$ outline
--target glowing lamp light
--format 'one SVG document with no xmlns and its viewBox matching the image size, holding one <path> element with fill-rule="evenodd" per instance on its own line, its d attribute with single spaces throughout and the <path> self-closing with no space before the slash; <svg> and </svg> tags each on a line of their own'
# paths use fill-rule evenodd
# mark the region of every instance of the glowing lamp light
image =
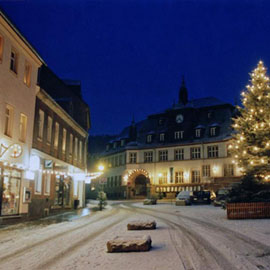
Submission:
<svg viewBox="0 0 270 270">
<path fill-rule="evenodd" d="M 29 167 L 31 171 L 35 171 L 39 170 L 40 166 L 40 158 L 38 156 L 34 155 L 30 157 L 30 165 Z"/>
<path fill-rule="evenodd" d="M 104 170 L 104 166 L 103 165 L 99 165 L 98 168 L 99 171 L 103 171 Z"/>
<path fill-rule="evenodd" d="M 128 175 L 125 175 L 123 178 L 126 183 L 128 179 Z"/>
<path fill-rule="evenodd" d="M 189 172 L 184 172 L 184 179 L 187 180 L 189 179 Z"/>
<path fill-rule="evenodd" d="M 217 173 L 219 169 L 218 166 L 213 166 L 213 173 L 216 174 Z"/>
</svg>

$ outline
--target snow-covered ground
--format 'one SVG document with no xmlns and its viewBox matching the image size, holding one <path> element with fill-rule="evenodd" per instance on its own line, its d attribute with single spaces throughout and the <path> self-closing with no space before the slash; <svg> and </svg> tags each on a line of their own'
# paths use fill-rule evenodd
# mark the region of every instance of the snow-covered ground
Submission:
<svg viewBox="0 0 270 270">
<path fill-rule="evenodd" d="M 208 205 L 184 207 L 174 205 L 167 203 L 162 203 L 152 206 L 143 206 L 141 202 L 122 202 L 124 203 L 109 205 L 105 211 L 95 213 L 72 221 L 49 225 L 33 224 L 13 226 L 0 230 L 0 269 L 10 270 L 15 269 L 49 269 L 53 270 L 62 269 L 68 270 L 75 269 L 101 269 L 119 269 L 139 270 L 150 269 L 166 270 L 173 269 L 194 269 L 198 270 L 211 269 L 215 270 L 222 269 L 230 270 L 235 269 L 270 269 L 270 220 L 226 220 L 226 211 Z M 146 234 L 151 236 L 153 248 L 149 252 L 133 253 L 106 253 L 106 242 L 118 235 L 125 236 Z M 127 222 L 138 219 L 143 220 L 155 219 L 158 225 L 157 230 L 147 231 L 127 231 Z"/>
</svg>

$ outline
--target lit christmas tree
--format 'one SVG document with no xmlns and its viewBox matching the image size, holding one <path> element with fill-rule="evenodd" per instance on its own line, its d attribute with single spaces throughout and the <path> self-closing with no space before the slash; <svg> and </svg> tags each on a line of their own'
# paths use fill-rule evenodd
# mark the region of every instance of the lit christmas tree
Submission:
<svg viewBox="0 0 270 270">
<path fill-rule="evenodd" d="M 237 117 L 233 119 L 234 121 L 233 127 L 236 133 L 233 135 L 234 139 L 233 143 L 230 147 L 234 159 L 233 162 L 243 169 L 244 174 L 254 175 L 257 179 L 266 180 L 270 180 L 270 88 L 269 77 L 266 76 L 266 69 L 264 66 L 262 61 L 260 61 L 256 69 L 251 74 L 251 78 L 250 85 L 245 86 L 247 90 L 241 93 L 243 107 L 239 107 L 239 113 Z"/>
</svg>

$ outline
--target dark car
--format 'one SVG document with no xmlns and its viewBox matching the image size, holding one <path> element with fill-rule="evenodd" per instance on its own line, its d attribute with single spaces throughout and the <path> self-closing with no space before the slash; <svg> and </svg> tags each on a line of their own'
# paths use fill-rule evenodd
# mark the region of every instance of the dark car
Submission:
<svg viewBox="0 0 270 270">
<path fill-rule="evenodd" d="M 211 191 L 195 191 L 193 192 L 192 203 L 205 204 L 210 204 L 211 202 Z"/>
<path fill-rule="evenodd" d="M 223 188 L 216 191 L 216 199 L 214 201 L 214 206 L 220 206 L 224 207 L 226 203 L 226 202 L 230 189 Z"/>
</svg>

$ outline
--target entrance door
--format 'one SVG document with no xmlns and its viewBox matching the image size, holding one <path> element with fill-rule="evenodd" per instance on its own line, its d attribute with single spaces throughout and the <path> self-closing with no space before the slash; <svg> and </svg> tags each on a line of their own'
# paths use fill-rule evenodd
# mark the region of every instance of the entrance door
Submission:
<svg viewBox="0 0 270 270">
<path fill-rule="evenodd" d="M 63 195 L 64 202 L 63 202 L 65 207 L 71 206 L 70 205 L 70 194 L 71 188 L 70 190 L 71 185 L 69 180 L 64 180 L 63 187 L 63 193 L 64 197 Z"/>
<path fill-rule="evenodd" d="M 138 176 L 137 176 L 135 180 L 135 184 L 134 195 L 137 196 L 147 196 L 147 179 L 144 175 L 140 175 Z"/>
</svg>

